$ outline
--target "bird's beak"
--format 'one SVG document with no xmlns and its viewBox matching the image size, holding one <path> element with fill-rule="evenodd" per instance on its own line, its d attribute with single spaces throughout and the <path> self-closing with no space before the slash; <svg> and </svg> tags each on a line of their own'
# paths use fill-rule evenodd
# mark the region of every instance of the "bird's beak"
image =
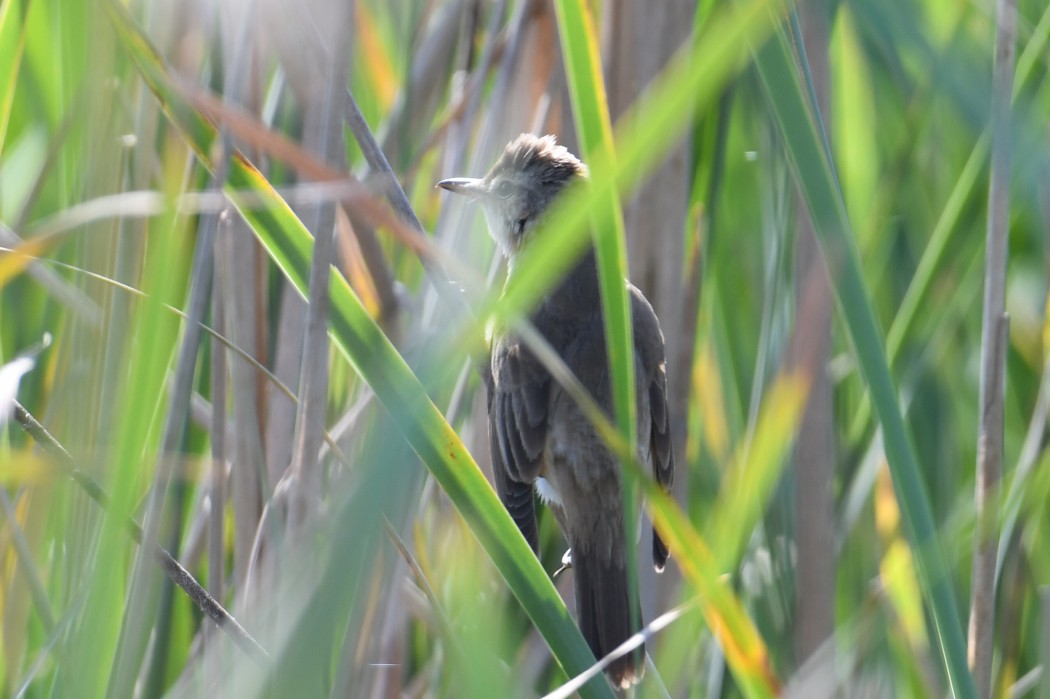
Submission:
<svg viewBox="0 0 1050 699">
<path fill-rule="evenodd" d="M 486 190 L 484 184 L 484 180 L 476 178 L 450 178 L 438 182 L 437 186 L 455 193 L 462 194 L 474 198 L 479 198 L 485 194 Z"/>
</svg>

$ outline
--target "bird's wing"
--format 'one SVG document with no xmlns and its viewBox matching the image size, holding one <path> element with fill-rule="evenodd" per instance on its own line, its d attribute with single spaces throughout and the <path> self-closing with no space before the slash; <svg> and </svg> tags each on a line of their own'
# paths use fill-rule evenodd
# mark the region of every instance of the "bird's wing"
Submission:
<svg viewBox="0 0 1050 699">
<path fill-rule="evenodd" d="M 538 551 L 538 537 L 533 496 L 533 484 L 540 473 L 548 425 L 548 402 L 551 382 L 549 374 L 524 346 L 512 338 L 500 338 L 494 343 L 491 362 L 492 376 L 489 393 L 489 433 L 494 475 L 497 491 L 503 503 L 534 551 Z"/>
<path fill-rule="evenodd" d="M 675 466 L 671 438 L 667 391 L 665 362 L 661 362 L 648 388 L 648 396 L 652 421 L 651 430 L 651 464 L 654 478 L 665 490 L 669 490 L 673 484 Z"/>
<path fill-rule="evenodd" d="M 641 388 L 647 392 L 638 398 L 648 400 L 651 423 L 649 431 L 650 438 L 648 446 L 649 459 L 654 479 L 668 493 L 673 485 L 675 468 L 672 444 L 668 403 L 664 341 L 657 317 L 650 304 L 636 287 L 629 285 L 632 301 L 632 311 L 634 327 L 636 359 L 640 364 L 640 379 L 644 382 Z M 654 529 L 653 534 L 652 549 L 654 566 L 659 571 L 663 570 L 669 554 L 667 547 Z"/>
</svg>

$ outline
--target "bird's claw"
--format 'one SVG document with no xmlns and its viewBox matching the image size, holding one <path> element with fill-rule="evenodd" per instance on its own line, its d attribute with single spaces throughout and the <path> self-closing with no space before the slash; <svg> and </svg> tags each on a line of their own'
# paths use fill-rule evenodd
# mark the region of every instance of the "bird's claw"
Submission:
<svg viewBox="0 0 1050 699">
<path fill-rule="evenodd" d="M 572 549 L 569 547 L 563 555 L 561 561 L 561 566 L 553 573 L 552 578 L 556 578 L 563 572 L 568 569 L 572 568 Z"/>
</svg>

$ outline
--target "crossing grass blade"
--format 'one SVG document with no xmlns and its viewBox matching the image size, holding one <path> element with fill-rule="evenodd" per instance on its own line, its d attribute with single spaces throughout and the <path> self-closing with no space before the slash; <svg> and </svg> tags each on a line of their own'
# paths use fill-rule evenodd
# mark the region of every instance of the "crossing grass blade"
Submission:
<svg viewBox="0 0 1050 699">
<path fill-rule="evenodd" d="M 626 243 L 622 209 L 618 192 L 614 189 L 602 189 L 596 196 L 592 210 L 596 256 L 598 264 L 616 419 L 620 429 L 632 445 L 636 442 L 636 433 L 633 339 L 629 301 L 624 281 L 627 275 Z M 562 50 L 565 56 L 569 90 L 582 151 L 585 162 L 600 161 L 606 164 L 615 163 L 613 137 L 601 67 L 595 27 L 589 10 L 583 0 L 558 0 L 555 5 L 559 26 Z"/>
</svg>

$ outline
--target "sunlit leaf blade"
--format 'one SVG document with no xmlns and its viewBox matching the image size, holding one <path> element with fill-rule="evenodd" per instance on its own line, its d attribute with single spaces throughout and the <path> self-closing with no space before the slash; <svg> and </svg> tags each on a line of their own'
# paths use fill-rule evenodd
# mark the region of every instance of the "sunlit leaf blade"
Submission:
<svg viewBox="0 0 1050 699">
<path fill-rule="evenodd" d="M 830 93 L 836 96 L 833 113 L 835 138 L 834 145 L 846 203 L 852 220 L 866 222 L 865 229 L 856 231 L 861 241 L 878 233 L 881 221 L 874 209 L 874 201 L 879 191 L 880 153 L 870 136 L 876 127 L 875 93 L 871 79 L 871 71 L 864 54 L 856 21 L 847 5 L 837 15 L 834 43 L 830 49 L 836 67 L 834 85 Z"/>
<path fill-rule="evenodd" d="M 39 236 L 24 242 L 9 251 L 0 253 L 0 290 L 23 272 L 26 267 L 36 258 L 44 253 L 52 247 L 57 239 L 53 237 Z"/>
<path fill-rule="evenodd" d="M 359 23 L 361 40 L 357 55 L 358 59 L 366 62 L 368 69 L 366 73 L 370 78 L 378 101 L 383 110 L 388 110 L 396 98 L 398 87 L 398 82 L 388 49 L 382 40 L 372 12 L 366 3 L 355 3 L 355 20 Z"/>
<path fill-rule="evenodd" d="M 622 209 L 618 192 L 611 188 L 602 190 L 591 208 L 606 343 L 614 411 L 619 429 L 633 449 L 637 441 L 634 344 L 631 311 L 625 280 L 627 272 L 625 234 Z M 562 50 L 565 60 L 567 80 L 584 162 L 596 160 L 615 163 L 612 129 L 602 72 L 597 35 L 591 14 L 583 0 L 558 0 L 555 4 Z M 629 479 L 624 479 L 624 529 L 634 532 L 636 516 L 633 507 L 635 487 Z M 629 536 L 626 541 L 629 579 L 633 587 L 637 578 L 636 542 Z"/>
<path fill-rule="evenodd" d="M 594 217 L 596 255 L 598 264 L 615 409 L 618 425 L 631 444 L 635 441 L 634 367 L 631 316 L 624 280 L 626 276 L 626 247 L 622 208 L 616 189 L 602 189 L 591 209 Z M 562 49 L 566 59 L 566 74 L 583 156 L 586 162 L 599 161 L 606 165 L 615 163 L 614 146 L 595 28 L 590 12 L 583 0 L 559 0 L 555 3 Z"/>
<path fill-rule="evenodd" d="M 752 438 L 744 440 L 738 447 L 729 468 L 723 478 L 718 499 L 710 516 L 711 528 L 708 539 L 719 542 L 715 557 L 721 570 L 736 569 L 749 537 L 757 524 L 779 479 L 781 469 L 792 446 L 809 390 L 809 378 L 791 374 L 778 377 L 763 399 L 762 406 Z"/>
<path fill-rule="evenodd" d="M 874 492 L 874 504 L 876 529 L 886 551 L 879 563 L 880 573 L 889 603 L 895 607 L 895 618 L 902 627 L 904 639 L 916 650 L 925 650 L 928 644 L 921 595 L 911 552 L 900 533 L 900 512 L 887 469 L 880 468 Z"/>
<path fill-rule="evenodd" d="M 929 500 L 898 403 L 896 390 L 889 372 L 883 342 L 864 283 L 845 207 L 811 103 L 800 79 L 794 54 L 785 31 L 780 31 L 756 56 L 756 64 L 777 124 L 783 136 L 786 151 L 816 228 L 842 316 L 868 388 L 883 432 L 885 450 L 926 599 L 938 634 L 943 663 L 953 692 L 960 697 L 975 697 L 974 683 L 966 664 L 966 653 L 947 561 L 938 541 Z"/>
<path fill-rule="evenodd" d="M 584 671 L 594 660 L 554 587 L 454 430 L 450 427 L 417 378 L 367 312 L 340 274 L 331 277 L 331 336 L 351 364 L 368 383 L 389 412 L 398 418 L 400 429 L 467 522 L 567 672 L 573 674 Z M 239 154 L 230 161 L 226 191 L 269 254 L 292 284 L 305 296 L 313 238 L 263 175 Z M 216 138 L 216 129 L 190 107 L 172 84 L 161 59 L 122 8 L 110 2 L 110 14 L 126 50 L 168 114 L 204 163 L 213 168 L 211 148 Z M 608 684 L 599 679 L 585 686 L 586 696 L 611 696 Z"/>
<path fill-rule="evenodd" d="M 713 552 L 678 507 L 647 481 L 653 520 L 670 547 L 687 578 L 698 592 L 701 606 L 709 626 L 720 642 L 734 677 L 750 697 L 775 696 L 779 691 L 779 681 L 773 671 L 765 644 L 739 601 L 719 578 L 722 571 L 736 569 L 750 534 L 756 527 L 774 491 L 801 418 L 808 390 L 808 378 L 790 374 L 779 377 L 767 395 L 752 438 L 741 444 L 723 483 L 715 510 L 710 516 L 711 528 L 707 541 L 718 542 Z"/>
<path fill-rule="evenodd" d="M 10 0 L 0 4 L 0 70 L 6 73 L 0 81 L 0 155 L 3 151 L 15 92 L 18 83 L 17 79 L 25 44 L 26 19 L 31 0 Z"/>
<path fill-rule="evenodd" d="M 716 556 L 676 503 L 650 481 L 644 480 L 653 521 L 675 557 L 685 577 L 697 592 L 700 605 L 709 628 L 719 641 L 734 677 L 747 696 L 758 699 L 778 696 L 781 684 L 773 672 L 767 646 L 740 601 L 725 581 L 721 579 Z"/>
</svg>

